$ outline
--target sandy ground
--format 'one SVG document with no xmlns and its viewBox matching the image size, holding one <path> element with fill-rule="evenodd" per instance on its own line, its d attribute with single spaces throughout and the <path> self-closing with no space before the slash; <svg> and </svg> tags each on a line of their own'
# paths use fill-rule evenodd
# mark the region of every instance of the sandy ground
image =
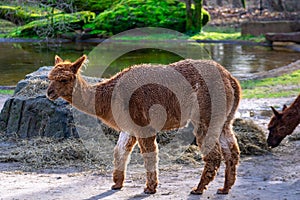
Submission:
<svg viewBox="0 0 300 200">
<path fill-rule="evenodd" d="M 257 200 L 265 200 L 270 199 L 277 200 L 295 200 L 300 199 L 300 141 L 291 141 L 285 140 L 279 147 L 274 149 L 269 153 L 263 156 L 248 156 L 242 158 L 238 170 L 238 175 L 236 183 L 231 191 L 229 195 L 217 195 L 216 192 L 219 187 L 222 187 L 224 178 L 224 163 L 221 167 L 216 179 L 209 185 L 208 189 L 203 195 L 199 196 L 190 195 L 191 188 L 197 185 L 200 177 L 200 173 L 203 168 L 203 163 L 199 165 L 191 165 L 168 164 L 160 165 L 160 182 L 157 193 L 153 195 L 144 195 L 143 190 L 145 182 L 144 169 L 142 165 L 135 163 L 129 164 L 126 182 L 124 188 L 120 191 L 112 191 L 109 187 L 113 184 L 110 168 L 106 174 L 101 174 L 95 171 L 74 172 L 72 169 L 47 170 L 35 172 L 28 172 L 20 170 L 18 163 L 0 163 L 0 199 L 111 199 L 208 199 L 225 200 L 233 199 L 242 200 L 246 199 Z M 262 116 L 261 112 L 268 110 L 270 105 L 280 105 L 291 102 L 292 98 L 280 98 L 269 100 L 265 99 L 253 100 L 243 100 L 240 106 L 240 112 L 237 114 L 243 117 L 248 117 L 254 113 L 253 119 L 265 128 L 269 118 L 268 116 Z M 0 95 L 0 110 L 8 95 Z"/>
</svg>

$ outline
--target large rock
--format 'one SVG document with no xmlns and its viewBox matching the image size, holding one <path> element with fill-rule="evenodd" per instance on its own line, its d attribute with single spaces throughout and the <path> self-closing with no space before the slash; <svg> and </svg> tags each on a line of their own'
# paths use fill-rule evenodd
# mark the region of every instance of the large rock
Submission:
<svg viewBox="0 0 300 200">
<path fill-rule="evenodd" d="M 5 133 L 8 136 L 16 136 L 22 138 L 29 138 L 37 136 L 42 136 L 60 138 L 79 137 L 78 132 L 75 121 L 84 121 L 87 125 L 89 121 L 94 122 L 94 118 L 73 109 L 67 102 L 60 98 L 55 101 L 48 100 L 45 94 L 49 83 L 47 76 L 52 67 L 41 67 L 39 70 L 26 76 L 24 80 L 22 80 L 18 83 L 13 96 L 6 101 L 0 115 L 0 131 Z M 94 82 L 100 80 L 90 78 L 90 81 Z M 75 120 L 74 118 L 81 118 Z"/>
</svg>

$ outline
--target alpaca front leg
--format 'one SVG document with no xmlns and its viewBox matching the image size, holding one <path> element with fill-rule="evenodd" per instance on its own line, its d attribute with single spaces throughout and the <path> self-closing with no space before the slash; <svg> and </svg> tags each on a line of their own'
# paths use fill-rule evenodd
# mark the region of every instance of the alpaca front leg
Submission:
<svg viewBox="0 0 300 200">
<path fill-rule="evenodd" d="M 138 141 L 142 155 L 144 159 L 144 164 L 146 171 L 146 187 L 143 191 L 147 194 L 152 194 L 156 193 L 156 189 L 158 184 L 158 149 L 156 140 L 156 136 L 151 136 L 153 137 L 145 138 L 139 138 Z"/>
<path fill-rule="evenodd" d="M 119 136 L 119 138 L 117 144 L 114 149 L 114 163 L 113 180 L 115 184 L 112 187 L 113 190 L 121 189 L 123 186 L 124 178 L 125 180 L 126 169 L 129 159 L 129 154 L 130 156 L 132 150 L 136 143 L 136 139 L 134 136 L 130 136 L 129 134 L 125 132 L 121 132 Z"/>
</svg>

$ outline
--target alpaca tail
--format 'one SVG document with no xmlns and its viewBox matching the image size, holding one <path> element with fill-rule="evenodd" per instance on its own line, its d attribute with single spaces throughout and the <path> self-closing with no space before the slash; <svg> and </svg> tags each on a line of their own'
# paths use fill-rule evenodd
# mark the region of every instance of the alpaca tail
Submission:
<svg viewBox="0 0 300 200">
<path fill-rule="evenodd" d="M 231 122 L 234 118 L 236 112 L 238 108 L 241 97 L 242 92 L 241 87 L 238 80 L 236 78 L 232 77 L 231 78 L 231 85 L 234 91 L 234 97 L 233 104 L 231 108 L 231 110 L 227 118 L 226 123 L 231 123 Z"/>
</svg>

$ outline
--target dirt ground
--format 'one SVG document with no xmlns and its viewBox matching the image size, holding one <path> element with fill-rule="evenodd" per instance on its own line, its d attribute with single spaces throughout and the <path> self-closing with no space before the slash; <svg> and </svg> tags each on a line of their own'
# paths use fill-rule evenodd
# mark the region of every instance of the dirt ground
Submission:
<svg viewBox="0 0 300 200">
<path fill-rule="evenodd" d="M 90 170 L 84 171 L 74 168 L 33 170 L 23 170 L 19 162 L 0 162 L 0 199 L 97 199 L 214 199 L 218 200 L 237 199 L 265 200 L 269 199 L 280 200 L 295 200 L 300 198 L 300 140 L 290 140 L 286 139 L 279 147 L 262 156 L 243 156 L 238 169 L 238 175 L 236 183 L 228 195 L 220 195 L 216 194 L 217 189 L 223 185 L 224 177 L 224 163 L 221 167 L 216 179 L 209 185 L 208 189 L 203 195 L 199 196 L 190 195 L 191 188 L 197 185 L 203 168 L 203 163 L 185 164 L 164 163 L 159 165 L 160 172 L 159 177 L 160 183 L 156 194 L 152 195 L 147 195 L 143 193 L 143 189 L 145 182 L 144 169 L 142 163 L 134 161 L 129 164 L 126 182 L 124 188 L 120 191 L 113 191 L 109 189 L 112 184 L 112 168 L 111 164 L 105 171 Z M 277 99 L 268 99 L 252 100 L 246 99 L 241 102 L 239 115 L 247 118 L 250 111 L 254 119 L 265 129 L 269 118 L 268 116 L 263 117 L 260 113 L 267 109 L 269 105 L 281 105 L 284 103 L 290 104 L 291 98 L 279 98 Z M 0 100 L 0 110 L 4 101 L 9 96 L 1 95 Z M 6 144 L 2 144 L 0 148 L 4 149 Z M 297 133 L 300 133 L 298 126 Z"/>
</svg>

